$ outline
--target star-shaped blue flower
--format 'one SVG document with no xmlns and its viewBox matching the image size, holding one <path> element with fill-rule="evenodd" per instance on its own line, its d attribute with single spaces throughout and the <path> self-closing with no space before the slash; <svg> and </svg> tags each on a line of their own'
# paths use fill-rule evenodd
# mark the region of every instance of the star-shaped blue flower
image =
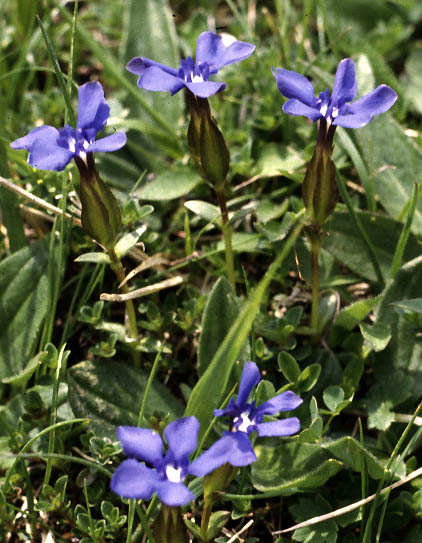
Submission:
<svg viewBox="0 0 422 543">
<path fill-rule="evenodd" d="M 367 94 L 353 102 L 357 93 L 357 87 L 355 75 L 355 63 L 350 59 L 343 59 L 339 64 L 336 72 L 334 85 L 331 96 L 328 89 L 315 96 L 314 89 L 309 80 L 302 75 L 295 72 L 279 68 L 272 70 L 280 93 L 289 99 L 282 108 L 285 113 L 296 116 L 306 116 L 314 122 L 322 118 L 326 119 L 328 125 L 341 126 L 348 128 L 359 128 L 369 123 L 374 116 L 385 112 L 392 107 L 397 98 L 396 92 L 386 85 L 381 85 Z"/>
<path fill-rule="evenodd" d="M 95 141 L 97 133 L 103 130 L 109 116 L 110 109 L 105 100 L 103 88 L 99 82 L 89 82 L 79 87 L 79 103 L 78 118 L 76 130 L 68 125 L 58 130 L 50 125 L 44 125 L 31 130 L 27 135 L 16 140 L 10 144 L 13 149 L 25 149 L 29 152 L 28 163 L 35 168 L 42 170 L 62 171 L 69 162 L 76 156 L 85 161 L 87 153 L 116 151 L 126 144 L 126 136 L 124 132 L 118 132 Z"/>
<path fill-rule="evenodd" d="M 236 400 L 231 399 L 226 409 L 218 409 L 213 412 L 216 417 L 231 417 L 230 432 L 224 432 L 223 437 L 201 456 L 206 463 L 208 454 L 214 458 L 218 455 L 224 456 L 227 462 L 234 466 L 245 466 L 257 460 L 248 435 L 256 431 L 259 437 L 275 436 L 280 437 L 289 436 L 297 432 L 300 428 L 300 422 L 298 418 L 294 417 L 268 422 L 263 422 L 264 415 L 275 415 L 280 412 L 293 410 L 304 401 L 291 391 L 284 392 L 258 406 L 255 405 L 255 401 L 249 402 L 247 400 L 253 389 L 261 379 L 259 369 L 253 361 L 244 364 L 238 395 Z"/>
<path fill-rule="evenodd" d="M 175 69 L 143 57 L 137 57 L 130 60 L 126 67 L 128 71 L 139 76 L 138 87 L 152 91 L 168 91 L 173 95 L 185 87 L 198 97 L 206 98 L 226 88 L 226 84 L 222 82 L 209 81 L 209 77 L 217 73 L 219 69 L 226 65 L 246 59 L 253 53 L 255 46 L 247 42 L 235 41 L 226 47 L 221 36 L 211 32 L 202 32 L 197 41 L 195 63 L 190 56 L 185 60 L 181 60 L 179 69 Z"/>
<path fill-rule="evenodd" d="M 187 504 L 195 498 L 192 492 L 187 488 L 183 482 L 188 475 L 203 476 L 208 474 L 226 462 L 226 458 L 229 452 L 228 446 L 223 444 L 214 454 L 207 454 L 205 459 L 203 454 L 191 463 L 188 456 L 196 450 L 199 427 L 199 422 L 193 415 L 172 422 L 164 429 L 164 434 L 168 447 L 165 455 L 163 441 L 159 434 L 149 429 L 127 426 L 119 426 L 116 432 L 125 453 L 130 458 L 122 462 L 113 475 L 111 482 L 111 487 L 114 492 L 125 498 L 142 499 L 149 500 L 155 491 L 164 504 L 171 506 L 179 506 Z M 148 467 L 137 460 L 143 461 L 153 467 Z"/>
</svg>

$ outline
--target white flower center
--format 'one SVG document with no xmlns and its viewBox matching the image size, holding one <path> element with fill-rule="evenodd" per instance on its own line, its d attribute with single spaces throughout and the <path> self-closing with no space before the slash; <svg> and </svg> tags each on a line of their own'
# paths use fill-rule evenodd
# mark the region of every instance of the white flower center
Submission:
<svg viewBox="0 0 422 543">
<path fill-rule="evenodd" d="M 181 472 L 182 474 L 182 469 L 180 468 L 176 468 L 172 465 L 168 465 L 166 468 L 165 472 L 167 477 L 170 482 L 179 483 L 182 481 L 182 477 Z"/>
<path fill-rule="evenodd" d="M 76 140 L 73 138 L 71 138 L 68 143 L 69 147 L 69 150 L 74 153 L 76 149 Z"/>
<path fill-rule="evenodd" d="M 247 429 L 253 424 L 252 422 L 246 414 L 242 413 L 240 417 L 236 417 L 233 421 L 234 425 L 235 424 L 241 419 L 241 423 L 238 427 L 237 425 L 236 431 L 239 431 L 247 433 Z"/>
<path fill-rule="evenodd" d="M 328 107 L 328 104 L 324 104 L 320 109 L 320 113 L 324 116 L 326 115 Z"/>
<path fill-rule="evenodd" d="M 339 112 L 337 107 L 333 107 L 331 116 L 333 119 L 337 117 Z"/>
<path fill-rule="evenodd" d="M 192 76 L 192 82 L 195 83 L 204 82 L 204 80 L 202 76 L 203 75 L 196 75 Z"/>
</svg>

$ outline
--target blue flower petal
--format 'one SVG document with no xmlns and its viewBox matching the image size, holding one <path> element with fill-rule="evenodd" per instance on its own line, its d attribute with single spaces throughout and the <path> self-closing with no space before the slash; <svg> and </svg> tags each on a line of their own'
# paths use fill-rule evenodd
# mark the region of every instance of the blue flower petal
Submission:
<svg viewBox="0 0 422 543">
<path fill-rule="evenodd" d="M 265 402 L 257 407 L 255 411 L 260 415 L 273 415 L 282 411 L 289 411 L 297 408 L 301 404 L 303 403 L 303 400 L 292 391 L 286 391 L 276 396 Z"/>
<path fill-rule="evenodd" d="M 246 42 L 236 41 L 227 47 L 224 44 L 221 36 L 211 32 L 202 32 L 198 38 L 196 48 L 196 63 L 199 64 L 206 62 L 209 66 L 211 73 L 216 73 L 222 67 L 226 65 L 246 59 L 253 53 L 255 46 Z"/>
<path fill-rule="evenodd" d="M 171 423 L 165 428 L 164 433 L 166 439 L 169 446 L 169 450 L 172 454 L 177 463 L 182 464 L 186 462 L 190 454 L 196 449 L 198 432 L 200 425 L 196 417 L 190 416 L 175 421 Z"/>
<path fill-rule="evenodd" d="M 127 140 L 125 132 L 118 132 L 111 135 L 105 137 L 99 140 L 94 142 L 87 147 L 87 152 L 110 152 L 118 150 L 125 145 Z"/>
<path fill-rule="evenodd" d="M 99 82 L 90 82 L 83 85 L 79 88 L 79 97 L 78 114 L 77 129 L 85 129 L 94 128 L 96 133 L 103 130 L 109 116 L 110 109 L 105 100 L 103 88 Z"/>
<path fill-rule="evenodd" d="M 226 408 L 222 409 L 215 409 L 214 412 L 214 416 L 216 417 L 225 416 L 229 416 L 233 418 L 240 415 L 241 411 L 236 405 L 236 404 L 233 399 L 234 398 L 231 398 Z"/>
<path fill-rule="evenodd" d="M 276 69 L 272 68 L 272 72 L 276 80 L 278 89 L 283 96 L 295 99 L 310 107 L 314 107 L 317 101 L 317 100 L 314 94 L 314 88 L 307 78 L 302 75 L 295 72 L 279 68 Z M 303 113 L 298 113 L 299 115 L 303 115 Z"/>
<path fill-rule="evenodd" d="M 32 130 L 26 135 L 11 142 L 10 145 L 13 149 L 18 150 L 24 149 L 30 151 L 31 147 L 38 139 L 42 139 L 45 137 L 49 139 L 53 138 L 57 140 L 59 133 L 57 129 L 51 126 L 47 125 L 43 125 Z"/>
<path fill-rule="evenodd" d="M 194 494 L 182 483 L 176 483 L 168 481 L 161 481 L 156 486 L 156 491 L 159 498 L 163 503 L 169 506 L 180 506 L 185 505 L 194 500 L 195 498 Z"/>
<path fill-rule="evenodd" d="M 242 432 L 228 432 L 223 435 L 223 438 L 230 438 L 232 441 L 232 449 L 228 461 L 231 465 L 236 466 L 243 466 L 248 465 L 252 463 L 257 460 L 255 453 L 248 437 L 246 433 Z"/>
<path fill-rule="evenodd" d="M 348 102 L 354 99 L 357 93 L 357 86 L 355 74 L 355 63 L 350 59 L 343 59 L 338 65 L 335 77 L 335 80 L 331 98 L 333 102 L 337 100 Z"/>
<path fill-rule="evenodd" d="M 223 82 L 203 81 L 205 82 L 185 82 L 185 86 L 195 95 L 202 98 L 206 98 L 216 93 L 225 89 L 227 85 Z"/>
<path fill-rule="evenodd" d="M 65 167 L 72 159 L 75 153 L 68 148 L 58 144 L 58 131 L 56 136 L 51 132 L 47 134 L 44 133 L 42 138 L 36 139 L 34 143 L 32 144 L 28 158 L 28 163 L 34 167 L 41 170 L 62 171 Z"/>
<path fill-rule="evenodd" d="M 125 498 L 138 499 L 144 499 L 149 500 L 154 492 L 160 480 L 159 476 L 155 470 L 149 468 L 133 459 L 128 459 L 123 461 L 114 473 L 110 485 L 112 490 L 117 494 Z"/>
<path fill-rule="evenodd" d="M 132 426 L 119 426 L 116 431 L 116 434 L 121 444 L 126 455 L 132 457 L 142 460 L 154 465 L 156 462 L 161 460 L 163 456 L 163 443 L 159 434 L 150 429 L 140 428 Z"/>
<path fill-rule="evenodd" d="M 177 76 L 168 73 L 159 67 L 155 66 L 151 66 L 146 69 L 140 77 L 138 81 L 138 87 L 152 91 L 165 91 L 169 92 L 173 95 L 185 86 L 185 84 L 183 80 Z"/>
<path fill-rule="evenodd" d="M 241 410 L 246 403 L 251 392 L 253 388 L 257 385 L 261 378 L 259 370 L 257 366 L 254 362 L 248 362 L 244 364 L 241 380 L 239 387 L 239 392 L 236 401 L 236 406 Z"/>
<path fill-rule="evenodd" d="M 314 122 L 323 116 L 319 110 L 315 108 L 308 106 L 300 101 L 294 98 L 289 100 L 284 104 L 282 108 L 285 113 L 296 116 L 305 116 Z"/>
<path fill-rule="evenodd" d="M 206 451 L 190 464 L 189 469 L 189 473 L 198 476 L 205 476 L 226 463 L 236 466 L 244 466 L 256 461 L 256 456 L 248 438 L 243 432 L 225 432 L 223 436 Z"/>
<path fill-rule="evenodd" d="M 178 76 L 178 70 L 144 57 L 136 57 L 131 59 L 126 66 L 127 70 L 132 73 L 139 76 L 143 75 L 146 69 L 152 66 L 158 67 L 167 73 L 171 75 Z"/>
<path fill-rule="evenodd" d="M 353 114 L 369 114 L 373 116 L 386 112 L 387 110 L 391 108 L 397 99 L 397 95 L 395 91 L 386 85 L 380 85 L 375 89 L 349 105 L 349 111 Z"/>
<path fill-rule="evenodd" d="M 261 437 L 276 436 L 278 437 L 289 436 L 299 431 L 300 427 L 300 423 L 299 419 L 295 417 L 291 417 L 283 420 L 260 423 L 257 426 L 258 435 Z"/>
<path fill-rule="evenodd" d="M 339 115 L 333 122 L 333 125 L 340 126 L 347 128 L 359 128 L 364 126 L 372 120 L 373 117 L 374 116 L 366 113 L 358 114 Z"/>
</svg>

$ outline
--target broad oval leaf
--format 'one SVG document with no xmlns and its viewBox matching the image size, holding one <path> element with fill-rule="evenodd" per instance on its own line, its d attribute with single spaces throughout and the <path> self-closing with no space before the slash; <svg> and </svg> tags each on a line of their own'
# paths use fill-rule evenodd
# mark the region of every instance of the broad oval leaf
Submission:
<svg viewBox="0 0 422 543">
<path fill-rule="evenodd" d="M 77 416 L 90 418 L 92 428 L 97 435 L 106 436 L 115 440 L 115 430 L 118 425 L 136 425 L 141 404 L 148 378 L 148 374 L 142 370 L 128 366 L 119 362 L 98 359 L 94 361 L 82 361 L 68 370 L 69 396 L 69 401 L 73 411 Z M 153 381 L 145 407 L 145 417 L 149 416 L 156 412 L 168 413 L 174 419 L 182 415 L 184 409 L 182 403 L 173 396 L 171 392 L 159 383 Z"/>
<path fill-rule="evenodd" d="M 4 260 L 0 264 L 0 312 L 2 325 L 0 329 L 0 379 L 19 373 L 26 365 L 47 310 L 48 300 L 48 282 L 46 274 L 48 255 L 48 240 L 44 239 L 18 251 Z"/>
</svg>

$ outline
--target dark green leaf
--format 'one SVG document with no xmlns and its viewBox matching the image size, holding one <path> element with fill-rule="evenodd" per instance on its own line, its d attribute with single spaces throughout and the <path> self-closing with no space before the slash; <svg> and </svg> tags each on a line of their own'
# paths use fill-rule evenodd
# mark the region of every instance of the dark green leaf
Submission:
<svg viewBox="0 0 422 543">
<path fill-rule="evenodd" d="M 189 193 L 201 180 L 200 176 L 195 172 L 186 168 L 180 168 L 167 171 L 157 176 L 151 181 L 148 182 L 134 193 L 138 197 L 144 200 L 161 201 L 176 199 Z"/>
<path fill-rule="evenodd" d="M 288 442 L 282 441 L 278 438 L 269 438 L 262 441 L 254 447 L 258 460 L 252 464 L 251 469 L 252 481 L 255 488 L 262 492 L 277 490 L 282 494 L 289 495 L 301 490 L 316 488 L 322 485 L 339 471 L 343 465 L 339 462 L 332 459 L 330 454 L 322 449 L 319 444 L 307 443 L 298 444 L 296 440 Z"/>
<path fill-rule="evenodd" d="M 391 330 L 389 325 L 381 323 L 378 323 L 371 326 L 365 323 L 361 323 L 359 326 L 362 334 L 366 342 L 369 344 L 370 348 L 376 351 L 380 351 L 384 350 L 387 346 L 391 338 Z"/>
<path fill-rule="evenodd" d="M 357 274 L 371 281 L 378 281 L 372 265 L 369 259 L 365 244 L 351 221 L 348 213 L 341 211 L 336 211 L 333 215 L 330 224 L 330 235 L 324 241 L 323 247 L 336 258 Z M 362 211 L 356 211 L 365 231 L 374 246 L 376 255 L 385 278 L 389 276 L 394 253 L 399 239 L 402 226 L 399 222 L 387 217 Z M 415 238 L 411 233 L 404 254 L 404 262 L 414 258 L 420 254 L 420 248 Z"/>
<path fill-rule="evenodd" d="M 239 314 L 239 309 L 234 295 L 230 285 L 225 277 L 221 277 L 215 284 L 208 297 L 203 316 L 202 325 L 202 329 L 199 340 L 198 349 L 198 373 L 200 377 L 207 368 Z"/>
<path fill-rule="evenodd" d="M 115 440 L 115 430 L 118 425 L 136 425 L 140 407 L 148 378 L 147 373 L 119 362 L 108 360 L 97 360 L 80 362 L 68 370 L 69 392 L 69 399 L 73 412 L 80 416 L 90 418 L 92 427 L 97 435 L 106 436 Z M 173 419 L 183 415 L 183 406 L 161 383 L 153 382 L 149 394 L 145 408 L 144 416 L 148 417 L 156 411 L 165 414 L 169 413 Z"/>
<path fill-rule="evenodd" d="M 124 29 L 122 34 L 124 38 L 121 48 L 121 64 L 125 65 L 134 57 L 145 57 L 150 58 L 158 62 L 177 69 L 180 63 L 180 57 L 174 20 L 167 0 L 129 0 L 124 6 Z M 143 97 L 155 111 L 159 112 L 172 124 L 177 124 L 182 112 L 182 94 L 170 97 L 167 93 L 155 92 L 149 92 L 138 89 L 138 92 L 143 93 Z M 139 105 L 133 112 L 134 117 L 145 115 L 143 108 Z M 136 86 L 136 76 L 132 75 L 133 85 Z"/>
<path fill-rule="evenodd" d="M 393 303 L 402 302 L 407 303 L 407 300 L 412 300 L 420 296 L 422 280 L 422 257 L 419 257 L 403 266 L 384 292 L 383 299 L 377 312 L 375 323 L 391 326 L 391 339 L 386 349 L 375 355 L 375 375 L 378 382 L 387 385 L 391 380 L 392 373 L 397 369 L 403 370 L 406 375 L 411 376 L 414 380 L 413 394 L 416 400 L 420 399 L 422 387 L 422 368 L 421 364 L 422 354 L 422 346 L 418 334 L 418 329 L 413 321 L 405 314 L 400 314 L 393 310 Z"/>
<path fill-rule="evenodd" d="M 411 139 L 404 132 L 395 120 L 390 115 L 382 115 L 360 130 L 356 131 L 356 137 L 362 149 L 362 152 L 371 174 L 374 176 L 376 192 L 383 206 L 393 218 L 399 218 L 412 195 L 414 183 L 422 169 L 422 152 Z M 422 231 L 422 199 L 417 204 L 411 231 L 415 233 Z M 388 242 L 388 234 L 386 233 L 384 241 Z"/>
<path fill-rule="evenodd" d="M 2 323 L 0 330 L 0 379 L 16 374 L 26 366 L 47 310 L 48 296 L 48 284 L 46 274 L 48 255 L 48 246 L 46 240 L 42 240 L 18 251 L 0 263 L 0 312 Z"/>
<path fill-rule="evenodd" d="M 280 369 L 284 376 L 289 382 L 293 383 L 299 378 L 300 374 L 300 370 L 299 366 L 293 356 L 288 353 L 284 351 L 279 353 L 278 360 L 279 369 Z"/>
</svg>

